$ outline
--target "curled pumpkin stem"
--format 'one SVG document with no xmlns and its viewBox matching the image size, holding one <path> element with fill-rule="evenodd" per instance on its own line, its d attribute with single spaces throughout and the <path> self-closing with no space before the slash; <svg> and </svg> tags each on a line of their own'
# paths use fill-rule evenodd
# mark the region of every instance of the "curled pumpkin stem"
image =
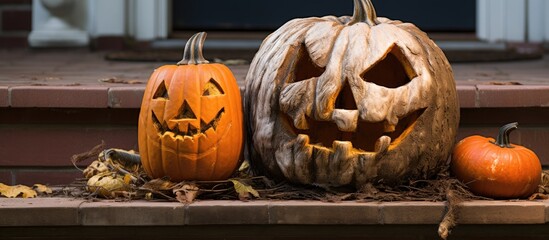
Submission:
<svg viewBox="0 0 549 240">
<path fill-rule="evenodd" d="M 377 14 L 371 0 L 354 0 L 354 13 L 352 18 L 348 25 L 352 25 L 361 22 L 367 23 L 368 25 L 373 26 L 379 24 L 378 20 L 377 19 Z"/>
<path fill-rule="evenodd" d="M 204 58 L 203 53 L 203 45 L 206 38 L 206 32 L 199 32 L 192 36 L 186 43 L 183 55 L 183 59 L 177 63 L 177 65 L 206 64 L 210 62 Z"/>
<path fill-rule="evenodd" d="M 510 142 L 510 133 L 514 130 L 518 128 L 518 124 L 517 122 L 513 122 L 505 125 L 500 128 L 499 131 L 498 135 L 495 142 L 492 142 L 502 148 L 513 148 L 513 147 Z"/>
</svg>

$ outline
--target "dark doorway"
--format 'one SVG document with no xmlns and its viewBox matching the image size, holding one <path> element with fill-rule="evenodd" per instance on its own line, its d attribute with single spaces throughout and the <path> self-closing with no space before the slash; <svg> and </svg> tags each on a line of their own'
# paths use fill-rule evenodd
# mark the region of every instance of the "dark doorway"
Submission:
<svg viewBox="0 0 549 240">
<path fill-rule="evenodd" d="M 294 18 L 303 17 L 333 15 L 338 16 L 351 15 L 353 11 L 353 0 L 285 0 L 269 1 L 247 0 L 211 0 L 203 1 L 181 0 L 173 0 L 173 31 L 273 31 L 289 20 Z M 433 0 L 412 1 L 408 0 L 373 0 L 378 15 L 413 23 L 425 31 L 432 32 L 474 32 L 476 25 L 476 0 L 447 1 Z"/>
</svg>

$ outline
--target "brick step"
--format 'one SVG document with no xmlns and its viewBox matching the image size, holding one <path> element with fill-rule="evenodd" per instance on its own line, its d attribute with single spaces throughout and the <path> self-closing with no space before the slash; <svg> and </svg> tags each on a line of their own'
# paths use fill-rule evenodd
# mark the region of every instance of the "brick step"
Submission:
<svg viewBox="0 0 549 240">
<path fill-rule="evenodd" d="M 137 121 L 139 112 L 139 108 L 0 108 L 0 182 L 11 184 L 32 184 L 37 183 L 54 184 L 66 184 L 81 176 L 80 171 L 74 168 L 70 160 L 72 155 L 87 151 L 102 141 L 106 142 L 108 148 L 137 149 Z M 549 167 L 549 149 L 546 145 L 549 141 L 549 108 L 545 107 L 502 107 L 498 108 L 462 108 L 459 132 L 456 140 L 475 134 L 494 137 L 498 129 L 502 124 L 515 121 L 520 123 L 519 129 L 511 134 L 511 141 L 529 148 L 536 152 L 545 167 Z M 90 163 L 85 161 L 81 167 Z"/>
<path fill-rule="evenodd" d="M 0 182 L 30 184 L 36 183 L 65 184 L 80 176 L 80 172 L 73 167 L 70 161 L 71 155 L 86 151 L 104 140 L 110 148 L 137 149 L 137 118 L 147 79 L 153 69 L 166 63 L 136 63 L 104 61 L 104 54 L 98 52 L 60 51 L 9 51 L 4 54 L 10 61 L 0 66 L 0 158 Z M 549 57 L 542 60 L 530 61 L 475 64 L 451 64 L 454 70 L 461 109 L 461 123 L 457 140 L 472 134 L 495 136 L 498 127 L 506 123 L 518 121 L 521 126 L 511 136 L 514 143 L 523 145 L 535 151 L 544 165 L 549 167 L 549 84 L 547 64 Z M 229 66 L 235 75 L 239 86 L 244 87 L 245 78 L 249 65 Z"/>
</svg>

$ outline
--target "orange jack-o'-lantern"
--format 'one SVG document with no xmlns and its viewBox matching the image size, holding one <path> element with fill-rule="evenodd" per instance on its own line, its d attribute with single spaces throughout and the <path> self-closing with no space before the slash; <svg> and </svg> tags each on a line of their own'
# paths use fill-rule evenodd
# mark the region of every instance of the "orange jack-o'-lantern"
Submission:
<svg viewBox="0 0 549 240">
<path fill-rule="evenodd" d="M 202 47 L 205 37 L 205 32 L 194 35 L 186 44 L 183 60 L 176 65 L 166 65 L 156 69 L 150 78 L 145 91 L 140 112 L 138 127 L 138 141 L 144 169 L 152 177 L 157 178 L 168 176 L 172 181 L 191 180 L 215 180 L 228 178 L 235 170 L 239 162 L 243 144 L 243 122 L 240 92 L 232 72 L 224 65 L 216 63 L 209 63 L 202 57 Z"/>
</svg>

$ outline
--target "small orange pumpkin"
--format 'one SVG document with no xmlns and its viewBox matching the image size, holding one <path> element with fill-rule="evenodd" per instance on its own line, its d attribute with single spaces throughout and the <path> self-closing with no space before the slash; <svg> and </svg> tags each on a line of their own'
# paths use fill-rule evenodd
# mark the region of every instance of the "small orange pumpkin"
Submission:
<svg viewBox="0 0 549 240">
<path fill-rule="evenodd" d="M 202 56 L 202 48 L 206 33 L 202 32 L 191 37 L 185 47 L 183 59 L 176 65 L 168 65 L 162 66 L 154 71 L 149 80 L 145 90 L 139 117 L 138 130 L 138 142 L 144 168 L 148 175 L 155 178 L 168 177 L 173 181 L 192 180 L 218 180 L 228 178 L 235 170 L 241 157 L 243 144 L 243 121 L 240 91 L 235 78 L 229 68 L 224 65 L 216 63 L 210 63 Z"/>
<path fill-rule="evenodd" d="M 520 198 L 527 197 L 534 193 L 538 188 L 541 178 L 541 165 L 539 159 L 534 152 L 529 149 L 519 145 L 511 144 L 509 140 L 509 136 L 510 132 L 518 127 L 518 123 L 510 123 L 500 128 L 496 141 L 495 139 L 476 135 L 468 137 L 460 141 L 455 147 L 451 164 L 451 171 L 458 179 L 467 184 L 472 192 L 478 195 L 494 198 Z"/>
</svg>

